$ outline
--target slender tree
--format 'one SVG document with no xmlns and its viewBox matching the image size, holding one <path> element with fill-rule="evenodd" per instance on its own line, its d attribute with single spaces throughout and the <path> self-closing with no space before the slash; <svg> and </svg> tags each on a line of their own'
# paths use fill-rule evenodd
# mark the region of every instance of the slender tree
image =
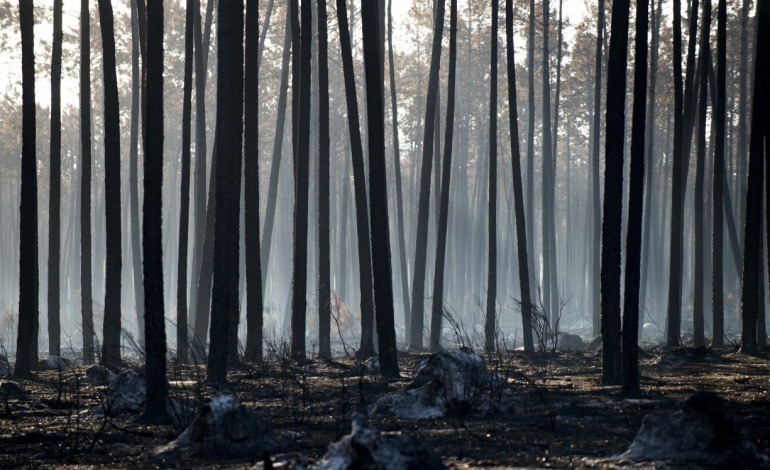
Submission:
<svg viewBox="0 0 770 470">
<path fill-rule="evenodd" d="M 318 225 L 318 241 L 319 271 L 318 275 L 319 323 L 319 357 L 331 359 L 331 347 L 330 343 L 331 325 L 331 277 L 330 244 L 330 148 L 329 125 L 329 100 L 327 18 L 326 0 L 318 0 L 317 4 L 318 12 L 318 72 L 319 116 L 319 161 L 318 174 L 319 182 Z"/>
<path fill-rule="evenodd" d="M 744 235 L 743 271 L 741 297 L 742 330 L 741 351 L 746 354 L 754 354 L 758 351 L 757 338 L 757 319 L 764 306 L 759 304 L 757 292 L 763 288 L 758 270 L 762 228 L 761 226 L 762 188 L 764 158 L 769 146 L 767 142 L 769 133 L 767 120 L 761 116 L 770 104 L 770 95 L 764 85 L 770 78 L 770 68 L 767 60 L 756 60 L 754 66 L 751 129 L 749 144 L 749 155 L 746 206 L 746 219 Z M 770 1 L 760 0 L 757 3 L 757 34 L 755 50 L 757 59 L 765 57 L 770 53 Z"/>
<path fill-rule="evenodd" d="M 91 78 L 90 61 L 90 16 L 88 0 L 81 0 L 80 87 L 80 117 L 81 159 L 80 163 L 81 173 L 80 210 L 81 254 L 80 252 L 82 325 L 83 341 L 83 359 L 85 364 L 94 363 L 94 336 L 92 282 L 91 249 L 91 101 L 90 82 Z"/>
<path fill-rule="evenodd" d="M 143 235 L 143 269 L 145 308 L 146 397 L 143 414 L 144 421 L 156 422 L 167 420 L 168 385 L 166 381 L 166 342 L 164 309 L 162 251 L 162 202 L 164 122 L 163 93 L 163 2 L 158 0 L 150 0 L 147 10 L 147 51 L 145 69 L 146 104 L 144 143 L 144 198 L 142 231 Z"/>
<path fill-rule="evenodd" d="M 182 132 L 182 156 L 180 213 L 178 239 L 177 280 L 177 322 L 176 329 L 177 351 L 177 361 L 183 364 L 188 362 L 187 301 L 187 270 L 190 191 L 191 142 L 192 94 L 193 44 L 194 0 L 186 0 L 183 93 Z"/>
<path fill-rule="evenodd" d="M 102 362 L 109 367 L 119 367 L 121 358 L 120 349 L 121 321 L 121 276 L 122 264 L 121 241 L 120 160 L 120 122 L 115 50 L 114 24 L 111 0 L 98 0 L 103 51 L 104 115 L 105 186 L 106 270 L 104 312 Z"/>
<path fill-rule="evenodd" d="M 345 0 L 336 0 L 337 10 L 341 57 L 342 55 L 344 81 L 353 172 L 357 232 L 358 236 L 357 242 L 359 257 L 359 278 L 361 297 L 361 324 L 362 328 L 361 341 L 358 353 L 359 357 L 369 357 L 374 353 L 373 336 L 374 308 L 374 283 L 373 279 L 369 224 L 369 211 L 367 203 L 367 189 L 359 120 L 358 107 L 349 28 L 347 14 L 347 6 Z"/>
<path fill-rule="evenodd" d="M 409 326 L 411 319 L 411 313 L 408 283 L 408 267 L 406 253 L 403 200 L 399 132 L 398 109 L 396 95 L 395 68 L 393 42 L 392 9 L 392 0 L 388 0 L 388 22 L 387 29 L 390 93 L 392 117 L 392 130 L 396 201 L 397 223 L 400 275 L 405 328 Z"/>
<path fill-rule="evenodd" d="M 534 89 L 535 85 L 535 60 L 534 56 L 535 46 L 535 0 L 530 0 L 529 7 L 529 21 L 527 49 L 528 91 L 527 107 L 528 105 L 527 124 L 527 207 L 526 220 L 530 222 L 527 226 L 527 240 L 532 243 L 532 250 L 533 258 L 537 258 L 535 245 L 534 232 L 534 155 L 535 129 L 535 93 Z M 530 260 L 530 272 L 536 279 L 537 265 L 534 260 Z"/>
<path fill-rule="evenodd" d="M 590 279 L 592 306 L 592 322 L 594 334 L 600 334 L 600 302 L 601 298 L 600 291 L 600 272 L 601 234 L 600 230 L 602 217 L 602 209 L 600 203 L 600 155 L 601 97 L 603 36 L 605 24 L 604 0 L 598 0 L 598 13 L 594 79 L 594 100 L 592 113 L 591 150 L 591 177 L 593 190 L 591 195 L 592 199 L 593 231 L 592 230 L 593 242 L 591 252 L 591 281 Z"/>
<path fill-rule="evenodd" d="M 497 270 L 497 77 L 498 43 L 498 0 L 492 0 L 491 42 L 490 63 L 489 133 L 489 174 L 488 217 L 488 264 L 485 333 L 485 349 L 490 352 L 495 350 L 496 331 Z M 551 120 L 544 117 L 544 122 Z"/>
<path fill-rule="evenodd" d="M 36 325 L 39 312 L 38 300 L 39 276 L 38 268 L 37 189 L 36 160 L 35 80 L 34 61 L 34 8 L 32 0 L 19 0 L 19 15 L 22 50 L 22 149 L 20 215 L 20 241 L 19 264 L 19 311 L 16 362 L 14 373 L 17 378 L 29 378 L 33 367 L 37 362 L 36 342 L 32 338 L 37 336 Z"/>
<path fill-rule="evenodd" d="M 707 97 L 709 50 L 709 34 L 711 19 L 711 5 L 710 0 L 703 0 L 703 15 L 701 25 L 701 37 L 698 69 L 700 70 L 699 82 L 698 117 L 698 133 L 696 155 L 695 202 L 695 218 L 694 281 L 693 335 L 694 347 L 701 347 L 705 345 L 704 334 L 705 278 L 704 240 L 705 192 L 706 127 Z"/>
<path fill-rule="evenodd" d="M 417 235 L 416 240 L 413 273 L 411 322 L 409 326 L 409 348 L 418 351 L 423 349 L 424 305 L 425 274 L 427 258 L 428 228 L 430 205 L 430 181 L 434 151 L 434 135 L 435 129 L 436 99 L 438 92 L 438 83 L 440 64 L 441 46 L 444 24 L 445 0 L 437 0 L 435 13 L 429 77 L 425 113 L 424 129 L 417 221 Z"/>
<path fill-rule="evenodd" d="M 457 52 L 457 0 L 450 0 L 450 20 L 448 85 L 445 142 L 441 181 L 441 191 L 435 262 L 433 295 L 430 336 L 430 351 L 436 351 L 440 349 L 440 344 L 444 303 L 444 276 L 449 205 L 449 198 L 454 129 Z"/>
<path fill-rule="evenodd" d="M 641 264 L 642 224 L 644 198 L 645 140 L 647 77 L 648 36 L 648 0 L 637 0 L 636 15 L 634 66 L 634 98 L 633 103 L 630 180 L 628 213 L 628 227 L 626 241 L 626 255 L 622 339 L 622 386 L 624 395 L 637 395 L 639 391 L 638 345 L 640 300 L 639 295 Z"/>
<path fill-rule="evenodd" d="M 51 67 L 51 120 L 50 143 L 50 168 L 49 227 L 48 287 L 48 317 L 49 355 L 59 356 L 60 352 L 61 335 L 60 314 L 60 280 L 61 236 L 61 78 L 63 33 L 62 28 L 62 0 L 54 0 L 53 21 L 53 37 Z"/>
<path fill-rule="evenodd" d="M 726 0 L 718 0 L 717 25 L 717 69 L 715 114 L 716 126 L 714 164 L 714 171 L 712 185 L 713 214 L 712 221 L 712 316 L 712 347 L 722 347 L 724 343 L 724 276 L 723 272 L 724 198 L 725 161 L 726 71 Z"/>
<path fill-rule="evenodd" d="M 263 281 L 267 280 L 267 273 L 272 243 L 275 215 L 277 205 L 278 183 L 279 179 L 286 117 L 289 71 L 289 61 L 291 50 L 291 39 L 292 33 L 291 29 L 290 12 L 287 7 L 281 66 L 281 72 L 276 116 L 275 135 L 273 143 L 272 159 L 267 196 L 265 218 L 260 246 L 261 256 L 261 273 Z M 263 282 L 262 297 L 265 298 L 265 287 L 267 283 Z"/>
<path fill-rule="evenodd" d="M 673 7 L 673 60 L 674 102 L 674 124 L 672 174 L 670 241 L 670 260 L 666 336 L 667 347 L 676 347 L 679 343 L 679 335 L 681 320 L 681 285 L 683 214 L 684 195 L 682 190 L 684 167 L 683 142 L 683 108 L 682 57 L 681 0 L 674 0 Z"/>
<path fill-rule="evenodd" d="M 141 222 L 139 216 L 139 179 L 138 172 L 139 126 L 141 96 L 144 92 L 140 69 L 140 51 L 144 40 L 140 40 L 139 23 L 136 0 L 131 1 L 132 46 L 131 60 L 132 66 L 132 84 L 129 152 L 129 187 L 130 227 L 132 266 L 132 276 L 139 342 L 143 345 L 144 331 L 144 294 L 142 274 L 142 251 L 140 229 Z"/>
<path fill-rule="evenodd" d="M 516 86 L 513 33 L 513 0 L 506 0 L 506 62 L 508 78 L 509 126 L 511 138 L 512 169 L 516 225 L 518 265 L 521 296 L 522 325 L 525 351 L 529 353 L 534 352 L 534 346 L 532 332 L 532 307 L 530 286 L 529 259 L 527 240 L 527 225 L 525 214 L 521 170 L 519 140 L 518 117 L 518 109 L 516 101 Z"/>
<path fill-rule="evenodd" d="M 293 357 L 304 359 L 306 354 L 305 336 L 306 332 L 306 315 L 307 271 L 308 205 L 310 138 L 310 103 L 312 28 L 312 12 L 310 0 L 301 0 L 299 88 L 295 93 L 293 99 L 298 101 L 297 150 L 295 158 L 294 217 L 293 258 L 291 322 L 291 353 Z"/>
<path fill-rule="evenodd" d="M 383 53 L 381 29 L 376 26 L 380 20 L 378 2 L 362 0 L 361 5 L 363 42 L 366 85 L 369 156 L 369 190 L 370 214 L 378 214 L 370 219 L 372 263 L 378 344 L 381 373 L 387 377 L 399 377 L 395 332 L 390 242 L 385 159 Z"/>
<path fill-rule="evenodd" d="M 606 384 L 618 384 L 621 379 L 621 318 L 620 291 L 621 269 L 621 224 L 623 192 L 623 158 L 628 31 L 630 5 L 628 0 L 614 0 L 612 7 L 612 12 L 607 81 L 606 128 L 605 145 L 605 183 L 602 226 L 601 301 L 601 325 L 603 342 L 602 357 L 602 381 Z"/>
<path fill-rule="evenodd" d="M 245 226 L 245 235 L 247 298 L 246 302 L 247 332 L 245 359 L 249 361 L 262 361 L 263 296 L 262 291 L 261 256 L 259 240 L 259 160 L 258 144 L 259 106 L 258 100 L 259 80 L 258 74 L 259 44 L 257 33 L 259 22 L 258 0 L 248 0 L 246 6 L 245 80 L 244 85 L 244 128 Z"/>
<path fill-rule="evenodd" d="M 216 174 L 216 215 L 214 245 L 213 281 L 211 303 L 210 347 L 208 358 L 207 381 L 215 384 L 226 383 L 227 364 L 229 352 L 228 334 L 230 330 L 233 312 L 238 312 L 239 241 L 239 227 L 243 126 L 243 57 L 244 4 L 242 0 L 218 0 L 217 46 L 217 122 L 215 132 L 217 159 Z"/>
</svg>

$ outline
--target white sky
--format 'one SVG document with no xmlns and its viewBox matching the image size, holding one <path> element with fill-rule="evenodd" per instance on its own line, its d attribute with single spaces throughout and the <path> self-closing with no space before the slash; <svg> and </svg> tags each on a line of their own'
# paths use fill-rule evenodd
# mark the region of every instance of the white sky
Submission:
<svg viewBox="0 0 770 470">
<path fill-rule="evenodd" d="M 20 65 L 20 51 L 0 53 L 0 66 L 7 72 L 0 75 L 0 93 L 7 93 L 15 88 L 20 95 L 21 86 Z M 39 68 L 41 61 L 50 61 L 50 52 L 45 50 L 42 44 L 43 40 L 49 45 L 52 32 L 52 24 L 48 22 L 35 24 L 35 36 L 38 41 L 36 48 L 36 61 Z M 399 47 L 399 30 L 408 20 L 408 13 L 414 0 L 393 0 L 392 7 L 394 19 L 393 25 L 396 30 L 394 35 L 395 47 Z M 71 1 L 64 1 L 63 12 L 63 26 L 65 33 L 71 32 L 76 38 L 79 26 L 79 2 Z M 564 17 L 572 19 L 574 24 L 587 14 L 586 0 L 564 0 Z M 65 104 L 77 105 L 77 78 L 65 78 L 62 84 L 63 92 L 62 97 Z M 37 101 L 45 106 L 50 102 L 50 85 L 47 78 L 38 76 L 36 86 L 36 93 Z M 48 13 L 48 19 L 52 13 L 53 0 L 39 0 L 35 2 L 35 9 L 45 9 Z M 129 8 L 129 0 L 113 0 L 113 6 L 116 12 Z M 0 0 L 4 7 L 10 4 L 10 11 L 17 12 L 17 4 L 11 0 Z M 459 0 L 459 9 L 463 11 L 465 0 Z M 553 9 L 558 7 L 558 0 L 551 0 Z M 10 31 L 1 31 L 10 36 L 18 34 Z M 565 38 L 569 41 L 569 32 L 565 30 Z M 98 20 L 92 17 L 92 22 Z"/>
</svg>

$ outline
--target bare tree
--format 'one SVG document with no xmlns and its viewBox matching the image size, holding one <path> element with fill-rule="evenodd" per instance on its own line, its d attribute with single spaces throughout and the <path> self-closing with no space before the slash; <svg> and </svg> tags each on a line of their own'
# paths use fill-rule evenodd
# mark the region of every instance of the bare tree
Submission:
<svg viewBox="0 0 770 470">
<path fill-rule="evenodd" d="M 494 351 L 495 347 L 496 333 L 497 270 L 497 71 L 498 49 L 498 0 L 492 0 L 490 70 L 489 121 L 489 170 L 488 217 L 488 263 L 486 309 L 485 330 L 485 349 L 489 352 Z M 544 117 L 544 122 L 551 119 Z M 545 6 L 543 11 L 547 11 Z"/>
</svg>

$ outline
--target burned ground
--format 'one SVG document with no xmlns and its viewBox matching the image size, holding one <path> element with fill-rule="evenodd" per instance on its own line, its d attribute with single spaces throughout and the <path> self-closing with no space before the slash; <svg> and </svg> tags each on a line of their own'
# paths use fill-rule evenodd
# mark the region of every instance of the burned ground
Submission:
<svg viewBox="0 0 770 470">
<path fill-rule="evenodd" d="M 637 465 L 621 456 L 629 448 L 647 413 L 679 410 L 687 398 L 698 391 L 711 391 L 723 398 L 726 415 L 732 420 L 739 438 L 761 454 L 770 452 L 770 355 L 756 357 L 739 354 L 730 349 L 716 351 L 684 349 L 664 352 L 654 350 L 642 355 L 642 396 L 623 399 L 618 387 L 600 386 L 600 353 L 562 353 L 528 356 L 515 352 L 483 357 L 488 369 L 496 378 L 472 393 L 469 406 L 453 408 L 442 418 L 408 419 L 372 413 L 376 400 L 389 393 L 403 392 L 413 384 L 415 366 L 429 355 L 405 355 L 399 359 L 403 378 L 387 381 L 352 359 L 298 363 L 277 357 L 263 365 L 238 367 L 230 375 L 229 394 L 235 395 L 244 406 L 255 409 L 268 424 L 274 441 L 271 460 L 312 463 L 320 460 L 330 443 L 349 433 L 354 419 L 361 418 L 381 432 L 405 432 L 442 457 L 444 465 L 455 468 L 528 466 L 616 468 Z M 242 468 L 262 463 L 265 454 L 234 458 L 214 455 L 161 459 L 156 450 L 174 440 L 195 419 L 195 410 L 216 392 L 201 383 L 206 373 L 201 367 L 172 365 L 169 374 L 174 410 L 181 410 L 169 426 L 139 425 L 131 415 L 107 416 L 99 411 L 105 400 L 107 387 L 87 380 L 84 367 L 73 366 L 58 370 L 39 371 L 35 379 L 2 386 L 0 394 L 0 467 L 70 466 L 88 467 L 163 467 Z M 676 461 L 668 463 L 682 467 L 701 467 L 703 463 Z M 762 465 L 762 459 L 738 464 Z"/>
</svg>

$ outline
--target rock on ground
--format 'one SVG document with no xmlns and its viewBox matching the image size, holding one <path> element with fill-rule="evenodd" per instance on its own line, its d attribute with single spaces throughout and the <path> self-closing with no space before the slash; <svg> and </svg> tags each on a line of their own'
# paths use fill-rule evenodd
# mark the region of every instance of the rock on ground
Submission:
<svg viewBox="0 0 770 470">
<path fill-rule="evenodd" d="M 709 465 L 724 465 L 753 466 L 762 462 L 766 465 L 770 463 L 766 456 L 760 454 L 751 444 L 743 442 L 732 421 L 725 412 L 723 400 L 712 392 L 698 392 L 687 399 L 681 409 L 673 412 L 653 413 L 646 415 L 634 440 L 621 458 L 637 461 L 648 461 L 668 460 Z"/>
<path fill-rule="evenodd" d="M 585 351 L 585 345 L 582 338 L 578 335 L 565 332 L 559 334 L 556 347 L 558 351 L 566 352 Z"/>
<path fill-rule="evenodd" d="M 488 404 L 489 386 L 495 378 L 487 369 L 482 357 L 472 349 L 461 348 L 456 350 L 443 351 L 433 354 L 429 358 L 418 365 L 416 369 L 416 377 L 405 392 L 389 394 L 379 398 L 374 407 L 374 413 L 378 415 L 394 415 L 399 417 L 423 419 L 439 417 L 449 413 L 466 414 Z"/>
<path fill-rule="evenodd" d="M 107 385 L 114 380 L 117 376 L 101 364 L 93 364 L 86 369 L 85 376 L 90 383 L 94 385 Z"/>
<path fill-rule="evenodd" d="M 138 373 L 129 369 L 122 371 L 110 381 L 106 392 L 104 404 L 99 407 L 101 412 L 109 416 L 119 416 L 129 414 L 136 414 L 140 412 L 144 403 L 146 396 L 146 386 L 145 379 Z"/>
<path fill-rule="evenodd" d="M 403 433 L 389 434 L 383 434 L 359 420 L 354 420 L 351 433 L 342 437 L 339 441 L 330 444 L 327 452 L 314 468 L 321 470 L 341 470 L 355 468 L 372 468 L 389 470 L 414 469 L 428 470 L 445 468 L 440 458 L 413 437 Z"/>
<path fill-rule="evenodd" d="M 174 458 L 189 454 L 197 454 L 205 457 L 214 456 L 239 457 L 261 457 L 277 445 L 266 422 L 262 420 L 256 410 L 242 406 L 237 397 L 219 394 L 210 398 L 203 406 L 190 426 L 170 443 L 157 449 L 155 454 L 163 458 Z"/>
<path fill-rule="evenodd" d="M 589 352 L 598 352 L 602 350 L 602 337 L 601 335 L 597 335 L 585 346 L 585 350 Z"/>
</svg>

